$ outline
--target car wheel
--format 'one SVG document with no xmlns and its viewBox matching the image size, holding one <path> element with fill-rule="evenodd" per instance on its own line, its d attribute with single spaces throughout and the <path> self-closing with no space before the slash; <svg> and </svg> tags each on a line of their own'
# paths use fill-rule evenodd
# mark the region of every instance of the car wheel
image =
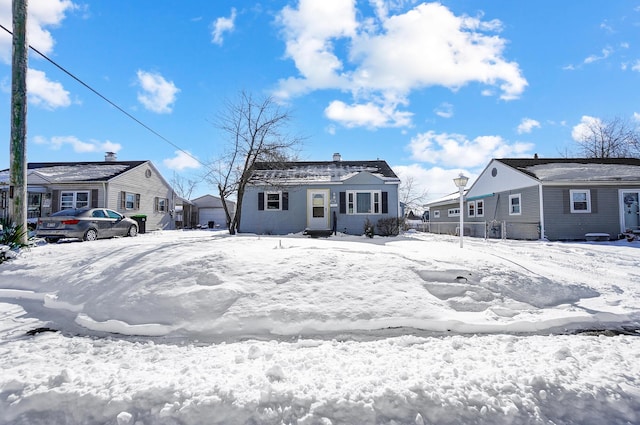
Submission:
<svg viewBox="0 0 640 425">
<path fill-rule="evenodd" d="M 83 240 L 88 241 L 94 241 L 98 239 L 98 233 L 96 229 L 88 229 L 85 234 Z"/>
<path fill-rule="evenodd" d="M 131 225 L 129 228 L 128 233 L 127 231 L 127 236 L 132 237 L 133 237 L 137 236 L 138 232 L 137 228 L 135 225 Z"/>
<path fill-rule="evenodd" d="M 53 244 L 58 242 L 59 238 L 52 237 L 48 237 L 44 240 L 48 243 Z"/>
</svg>

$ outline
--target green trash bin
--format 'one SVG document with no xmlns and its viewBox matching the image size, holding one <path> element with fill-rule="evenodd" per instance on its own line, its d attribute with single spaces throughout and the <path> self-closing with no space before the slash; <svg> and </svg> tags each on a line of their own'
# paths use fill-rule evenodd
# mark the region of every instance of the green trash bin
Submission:
<svg viewBox="0 0 640 425">
<path fill-rule="evenodd" d="M 136 215 L 132 215 L 131 218 L 137 222 L 138 229 L 138 233 L 142 234 L 146 233 L 146 222 L 147 216 L 142 214 L 138 214 Z"/>
</svg>

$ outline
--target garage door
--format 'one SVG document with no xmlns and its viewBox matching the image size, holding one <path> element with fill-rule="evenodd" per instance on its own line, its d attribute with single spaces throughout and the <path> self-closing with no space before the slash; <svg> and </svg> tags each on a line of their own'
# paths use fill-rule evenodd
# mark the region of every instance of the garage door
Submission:
<svg viewBox="0 0 640 425">
<path fill-rule="evenodd" d="M 210 221 L 213 221 L 217 227 L 224 228 L 226 227 L 226 217 L 223 209 L 219 208 L 200 208 L 199 211 L 199 224 L 203 226 L 207 226 Z"/>
</svg>

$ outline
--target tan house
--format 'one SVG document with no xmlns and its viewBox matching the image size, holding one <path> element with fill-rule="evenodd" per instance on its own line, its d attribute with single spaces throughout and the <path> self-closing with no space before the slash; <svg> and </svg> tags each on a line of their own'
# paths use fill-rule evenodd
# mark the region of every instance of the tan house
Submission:
<svg viewBox="0 0 640 425">
<path fill-rule="evenodd" d="M 88 207 L 100 207 L 112 209 L 128 216 L 145 216 L 146 231 L 175 228 L 174 213 L 176 194 L 151 161 L 117 161 L 114 154 L 108 153 L 102 162 L 71 162 L 29 163 L 27 174 L 28 222 L 35 225 L 38 217 L 47 216 L 62 209 Z M 9 217 L 9 170 L 1 170 L 0 175 L 0 217 Z"/>
</svg>

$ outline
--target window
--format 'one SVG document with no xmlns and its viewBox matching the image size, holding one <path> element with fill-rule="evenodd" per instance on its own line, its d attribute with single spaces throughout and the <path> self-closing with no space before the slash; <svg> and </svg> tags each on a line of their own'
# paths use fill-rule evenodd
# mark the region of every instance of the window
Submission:
<svg viewBox="0 0 640 425">
<path fill-rule="evenodd" d="M 591 201 L 590 190 L 570 190 L 570 195 L 571 203 L 570 207 L 571 213 L 591 213 Z"/>
<path fill-rule="evenodd" d="M 460 208 L 452 208 L 448 210 L 448 216 L 451 217 L 456 217 L 460 216 Z"/>
<path fill-rule="evenodd" d="M 469 217 L 475 217 L 476 208 L 476 204 L 475 201 L 469 201 L 467 205 L 467 213 Z"/>
<path fill-rule="evenodd" d="M 140 194 L 131 193 L 127 192 L 120 192 L 120 210 L 136 210 L 140 209 Z"/>
<path fill-rule="evenodd" d="M 347 201 L 347 214 L 381 214 L 381 191 L 346 191 Z"/>
<path fill-rule="evenodd" d="M 129 193 L 126 194 L 125 208 L 128 209 L 134 209 L 135 205 L 135 194 Z"/>
<path fill-rule="evenodd" d="M 434 212 L 433 210 L 433 218 L 440 218 L 440 212 L 439 210 L 435 210 Z"/>
<path fill-rule="evenodd" d="M 61 192 L 60 197 L 60 206 L 62 210 L 66 209 L 81 208 L 89 206 L 89 191 L 85 192 Z"/>
<path fill-rule="evenodd" d="M 484 202 L 483 200 L 480 200 L 476 201 L 476 217 L 484 217 Z"/>
<path fill-rule="evenodd" d="M 162 198 L 156 197 L 155 200 L 155 211 L 158 212 L 167 212 L 168 210 L 168 199 L 166 198 Z"/>
<path fill-rule="evenodd" d="M 258 192 L 258 210 L 277 211 L 288 210 L 288 192 L 273 191 L 271 192 Z"/>
<path fill-rule="evenodd" d="M 521 194 L 516 194 L 514 195 L 510 195 L 509 198 L 509 215 L 520 215 L 521 213 Z"/>
</svg>

